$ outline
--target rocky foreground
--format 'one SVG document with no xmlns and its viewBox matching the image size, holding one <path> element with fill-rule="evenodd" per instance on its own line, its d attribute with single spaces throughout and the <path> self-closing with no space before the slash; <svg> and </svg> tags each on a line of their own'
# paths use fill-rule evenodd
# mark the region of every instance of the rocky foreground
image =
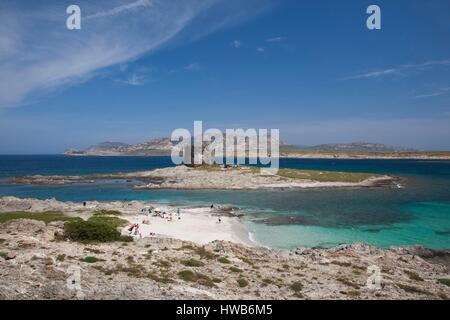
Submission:
<svg viewBox="0 0 450 320">
<path fill-rule="evenodd" d="M 314 249 L 300 248 L 290 251 L 277 250 L 261 247 L 253 247 L 225 241 L 213 241 L 205 245 L 157 235 L 128 242 L 115 242 L 92 244 L 63 240 L 64 222 L 54 221 L 47 223 L 31 219 L 7 220 L 0 227 L 0 299 L 450 299 L 450 251 L 431 251 L 418 246 L 387 249 L 380 249 L 364 244 L 343 245 L 332 249 Z M 371 274 L 368 270 L 380 270 L 380 288 L 366 286 Z M 7 199 L 0 211 L 11 211 L 14 201 Z M 25 201 L 23 207 L 15 209 L 35 213 L 35 207 L 26 208 Z M 81 210 L 71 211 L 70 215 L 86 215 Z M 59 203 L 51 199 L 47 207 Z"/>
</svg>

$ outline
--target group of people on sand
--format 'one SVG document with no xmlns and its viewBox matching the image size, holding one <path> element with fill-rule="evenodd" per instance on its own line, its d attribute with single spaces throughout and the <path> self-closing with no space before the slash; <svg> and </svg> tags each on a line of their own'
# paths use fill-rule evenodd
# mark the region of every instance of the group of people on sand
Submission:
<svg viewBox="0 0 450 320">
<path fill-rule="evenodd" d="M 146 215 L 151 214 L 153 218 L 154 217 L 159 217 L 165 219 L 167 219 L 169 221 L 173 221 L 175 215 L 176 218 L 177 217 L 178 220 L 181 220 L 181 215 L 180 208 L 177 208 L 177 210 L 175 214 L 171 212 L 168 213 L 168 212 L 160 210 L 159 208 L 142 208 L 140 212 Z"/>
<path fill-rule="evenodd" d="M 173 221 L 174 217 L 175 217 L 179 220 L 181 220 L 181 213 L 180 208 L 177 208 L 177 209 L 176 213 L 162 211 L 158 208 L 154 209 L 155 208 L 142 208 L 140 212 L 146 215 L 151 214 L 152 214 L 152 217 L 159 217 L 164 219 L 168 221 Z M 142 237 L 142 236 L 139 230 L 139 224 L 137 223 L 132 223 L 128 228 L 128 232 L 130 235 Z M 150 225 L 151 223 L 149 219 L 142 219 L 142 224 Z M 150 233 L 150 235 L 154 235 L 154 233 Z"/>
<path fill-rule="evenodd" d="M 139 229 L 139 224 L 137 223 L 135 223 L 131 225 L 128 229 L 128 231 L 130 235 L 142 237 L 140 232 Z"/>
</svg>

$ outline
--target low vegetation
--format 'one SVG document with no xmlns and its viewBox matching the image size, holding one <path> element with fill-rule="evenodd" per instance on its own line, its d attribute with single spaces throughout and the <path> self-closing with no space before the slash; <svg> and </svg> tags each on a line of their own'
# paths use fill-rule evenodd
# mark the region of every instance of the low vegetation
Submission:
<svg viewBox="0 0 450 320">
<path fill-rule="evenodd" d="M 230 260 L 229 260 L 225 257 L 220 257 L 216 260 L 219 262 L 225 264 L 229 264 L 231 263 Z"/>
<path fill-rule="evenodd" d="M 99 210 L 94 213 L 94 216 L 118 216 L 122 215 L 122 213 L 118 211 L 114 210 Z"/>
<path fill-rule="evenodd" d="M 213 287 L 215 286 L 215 282 L 219 279 L 215 279 L 216 281 L 205 275 L 197 272 L 194 272 L 190 270 L 184 270 L 179 272 L 178 271 L 178 275 L 183 281 L 190 282 L 195 282 L 201 285 L 208 287 Z"/>
<path fill-rule="evenodd" d="M 238 273 L 242 273 L 244 271 L 236 267 L 232 266 L 229 270 L 232 272 Z"/>
<path fill-rule="evenodd" d="M 85 221 L 80 219 L 69 221 L 65 224 L 65 238 L 70 240 L 84 243 L 99 242 L 105 242 L 122 241 L 127 242 L 132 241 L 132 237 L 128 236 L 122 236 L 117 227 L 125 226 L 128 222 L 125 220 L 115 217 L 108 217 L 94 216 Z"/>
<path fill-rule="evenodd" d="M 121 241 L 128 242 L 133 239 L 130 237 L 121 235 L 117 228 L 122 227 L 128 224 L 128 221 L 118 218 L 121 213 L 117 211 L 106 210 L 96 211 L 93 216 L 86 221 L 78 217 L 71 217 L 59 211 L 29 212 L 20 211 L 0 213 L 0 224 L 11 220 L 24 219 L 30 219 L 40 221 L 42 221 L 47 224 L 56 221 L 61 221 L 65 222 L 65 233 L 64 238 L 69 240 L 88 243 L 89 242 L 100 242 Z"/>
<path fill-rule="evenodd" d="M 450 287 L 450 279 L 442 278 L 443 279 L 438 279 L 438 282 L 442 284 Z"/>
<path fill-rule="evenodd" d="M 47 224 L 54 221 L 69 221 L 78 220 L 79 218 L 70 217 L 61 212 L 57 211 L 35 212 L 29 212 L 18 211 L 14 212 L 8 212 L 0 213 L 0 223 L 6 222 L 10 220 L 23 219 L 30 219 L 35 220 L 42 221 Z"/>
<path fill-rule="evenodd" d="M 381 176 L 379 175 L 371 173 L 338 172 L 332 171 L 310 170 L 288 169 L 279 169 L 277 175 L 281 177 L 284 177 L 292 179 L 309 180 L 321 182 L 341 182 L 358 183 L 373 177 Z M 223 170 L 223 166 L 214 164 L 210 165 L 202 164 L 204 165 L 197 166 L 196 169 L 210 171 L 218 171 Z M 260 167 L 250 166 L 252 167 L 243 167 L 252 173 L 260 173 Z M 231 166 L 226 169 L 231 170 L 237 169 Z M 241 169 L 242 167 L 236 167 Z"/>
<path fill-rule="evenodd" d="M 56 258 L 56 260 L 61 262 L 65 260 L 66 256 L 65 254 L 59 254 Z"/>
<path fill-rule="evenodd" d="M 417 287 L 408 285 L 401 284 L 397 284 L 397 286 L 406 292 L 410 293 L 419 294 L 431 295 L 431 293 L 427 291 Z"/>
<path fill-rule="evenodd" d="M 199 259 L 204 259 L 211 260 L 216 258 L 219 257 L 218 255 L 205 249 L 204 247 L 200 247 L 189 245 L 185 245 L 180 248 L 176 250 L 189 250 L 196 254 L 201 258 Z"/>
<path fill-rule="evenodd" d="M 303 288 L 303 287 L 302 283 L 301 283 L 297 281 L 297 282 L 292 283 L 289 287 L 292 291 L 296 292 L 296 293 L 301 291 Z"/>
<path fill-rule="evenodd" d="M 408 275 L 411 280 L 418 281 L 423 281 L 425 280 L 421 277 L 415 272 L 407 270 L 403 271 Z"/>
<path fill-rule="evenodd" d="M 335 260 L 334 260 L 329 263 L 343 267 L 350 267 L 352 264 L 348 262 L 343 262 Z"/>
<path fill-rule="evenodd" d="M 105 261 L 103 260 L 92 256 L 88 256 L 79 260 L 82 262 L 89 263 L 95 263 L 101 261 Z"/>
<path fill-rule="evenodd" d="M 237 281 L 238 284 L 240 288 L 247 287 L 249 285 L 248 281 L 244 278 L 239 278 Z"/>
<path fill-rule="evenodd" d="M 338 281 L 347 286 L 351 287 L 355 289 L 359 289 L 359 285 L 354 283 L 347 279 L 342 277 L 340 277 L 336 279 L 338 280 Z"/>
<path fill-rule="evenodd" d="M 181 261 L 182 264 L 189 267 L 201 267 L 205 265 L 204 263 L 198 260 L 194 259 L 190 258 L 192 259 L 186 260 Z"/>
<path fill-rule="evenodd" d="M 379 176 L 379 175 L 368 173 L 339 172 L 330 171 L 308 170 L 284 169 L 280 169 L 277 174 L 279 176 L 294 179 L 310 180 L 314 181 L 323 182 L 343 182 L 358 183 L 373 177 Z"/>
</svg>

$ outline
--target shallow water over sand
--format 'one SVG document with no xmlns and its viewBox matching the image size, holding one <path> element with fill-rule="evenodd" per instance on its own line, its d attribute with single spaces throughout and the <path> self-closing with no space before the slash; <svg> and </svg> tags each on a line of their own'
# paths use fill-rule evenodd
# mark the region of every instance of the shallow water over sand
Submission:
<svg viewBox="0 0 450 320">
<path fill-rule="evenodd" d="M 112 181 L 83 185 L 51 186 L 14 186 L 7 183 L 7 178 L 12 176 L 36 174 L 51 175 L 80 175 L 93 173 L 128 172 L 171 166 L 170 157 L 76 157 L 54 156 L 0 156 L 0 195 L 11 195 L 44 199 L 53 197 L 62 201 L 115 200 L 147 200 L 182 205 L 219 203 L 240 206 L 246 214 L 244 221 L 255 240 L 267 245 L 285 248 L 304 246 L 333 246 L 340 243 L 366 242 L 379 246 L 422 244 L 432 248 L 450 248 L 450 161 L 302 159 L 281 159 L 281 167 L 342 171 L 385 173 L 402 177 L 402 188 L 381 188 L 369 189 L 363 188 L 278 190 L 272 191 L 199 191 L 157 190 L 132 190 L 132 182 Z"/>
</svg>

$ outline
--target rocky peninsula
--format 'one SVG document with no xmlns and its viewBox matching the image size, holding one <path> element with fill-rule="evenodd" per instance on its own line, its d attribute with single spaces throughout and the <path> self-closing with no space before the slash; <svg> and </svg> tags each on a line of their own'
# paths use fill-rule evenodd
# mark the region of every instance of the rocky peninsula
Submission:
<svg viewBox="0 0 450 320">
<path fill-rule="evenodd" d="M 44 176 L 40 175 L 16 177 L 9 180 L 12 184 L 60 185 L 78 183 L 93 183 L 99 180 L 126 180 L 130 182 L 136 181 L 135 187 L 145 189 L 180 189 L 197 190 L 201 189 L 232 190 L 270 189 L 279 188 L 306 188 L 329 187 L 359 187 L 398 186 L 398 179 L 390 176 L 365 173 L 350 173 L 308 170 L 280 169 L 276 175 L 261 174 L 259 168 L 242 166 L 230 167 L 223 167 L 216 165 L 205 165 L 197 167 L 191 167 L 180 165 L 180 166 L 157 169 L 149 171 L 126 173 L 97 174 L 82 176 Z"/>
</svg>

